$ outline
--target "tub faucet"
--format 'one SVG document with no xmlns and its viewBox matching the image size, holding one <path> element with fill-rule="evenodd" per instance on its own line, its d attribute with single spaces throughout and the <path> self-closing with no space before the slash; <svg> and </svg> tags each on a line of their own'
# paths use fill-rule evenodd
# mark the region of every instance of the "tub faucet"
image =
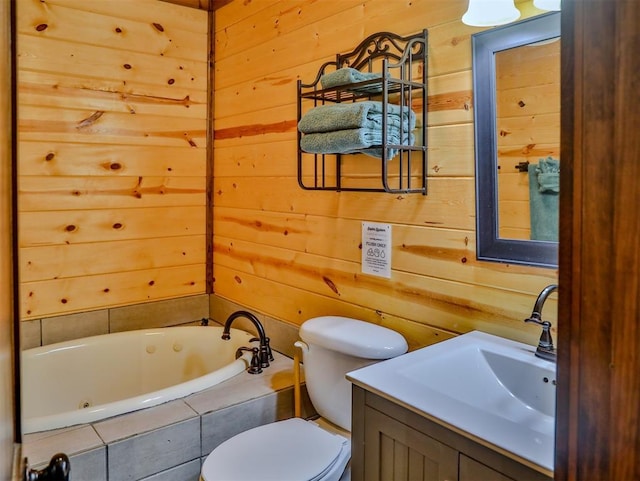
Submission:
<svg viewBox="0 0 640 481">
<path fill-rule="evenodd" d="M 551 293 L 557 290 L 558 286 L 553 284 L 544 288 L 539 295 L 535 303 L 531 316 L 523 321 L 527 323 L 534 323 L 539 325 L 542 327 L 542 331 L 535 354 L 536 356 L 549 361 L 556 362 L 556 351 L 553 344 L 553 340 L 550 331 L 551 323 L 547 321 L 543 321 L 541 315 L 542 309 L 546 300 Z"/>
<path fill-rule="evenodd" d="M 252 339 L 252 341 L 259 341 L 259 351 L 258 355 L 261 368 L 269 367 L 270 363 L 274 359 L 270 345 L 270 339 L 266 336 L 264 328 L 256 316 L 249 312 L 245 311 L 236 311 L 229 316 L 225 323 L 222 336 L 222 339 L 226 340 L 230 339 L 230 328 L 233 321 L 239 317 L 245 317 L 254 324 L 258 332 L 259 338 Z"/>
</svg>

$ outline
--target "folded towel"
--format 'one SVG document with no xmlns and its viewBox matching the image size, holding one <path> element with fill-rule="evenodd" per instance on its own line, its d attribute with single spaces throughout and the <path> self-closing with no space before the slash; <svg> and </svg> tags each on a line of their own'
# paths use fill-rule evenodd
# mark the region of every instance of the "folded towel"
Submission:
<svg viewBox="0 0 640 481">
<path fill-rule="evenodd" d="M 346 85 L 376 79 L 382 76 L 378 73 L 373 73 L 361 72 L 357 70 L 349 67 L 345 67 L 324 75 L 322 75 L 320 80 L 323 88 L 324 89 Z M 372 87 L 377 91 L 381 90 L 381 85 L 369 86 L 362 86 L 362 89 L 370 92 Z M 357 87 L 355 90 L 362 90 Z"/>
<path fill-rule="evenodd" d="M 382 159 L 383 153 L 382 147 L 374 147 L 370 148 L 362 149 L 356 151 L 350 152 L 346 152 L 343 154 L 356 154 L 361 153 L 378 159 Z M 387 148 L 387 155 L 386 159 L 391 160 L 399 153 L 398 149 L 391 148 Z M 413 145 L 415 141 L 414 135 L 411 135 L 409 140 L 402 145 Z"/>
<path fill-rule="evenodd" d="M 530 209 L 531 234 L 530 236 L 532 240 L 552 241 L 558 241 L 559 211 L 559 184 L 557 190 L 542 188 L 539 179 L 539 175 L 543 173 L 550 176 L 554 175 L 559 178 L 559 173 L 545 172 L 540 172 L 550 165 L 542 159 L 539 161 L 543 165 L 529 164 L 528 168 L 529 180 L 529 189 L 530 197 L 529 201 Z M 548 185 L 550 184 L 549 179 L 545 177 L 544 182 Z M 558 163 L 558 171 L 559 169 L 559 161 L 554 161 Z"/>
<path fill-rule="evenodd" d="M 558 193 L 560 188 L 559 181 L 560 161 L 551 157 L 547 157 L 546 159 L 540 159 L 536 168 L 537 179 L 538 183 L 538 188 L 541 193 L 549 192 Z"/>
<path fill-rule="evenodd" d="M 328 132 L 307 134 L 302 137 L 300 144 L 300 148 L 305 152 L 318 154 L 340 154 L 363 153 L 378 158 L 382 158 L 382 147 L 373 147 L 382 145 L 382 131 L 379 129 L 360 128 L 356 129 L 340 130 Z M 399 129 L 389 128 L 387 136 L 387 143 L 399 145 L 412 145 L 415 141 L 414 136 L 406 131 L 402 133 L 402 137 Z M 397 149 L 388 149 L 388 158 L 391 159 L 398 153 Z"/>
<path fill-rule="evenodd" d="M 314 133 L 363 128 L 373 129 L 375 128 L 382 129 L 383 107 L 382 102 L 374 101 L 363 101 L 361 102 L 324 105 L 313 108 L 304 115 L 298 124 L 299 130 L 304 133 Z M 401 109 L 399 105 L 387 104 L 387 123 L 389 127 L 401 128 L 406 132 L 414 129 L 416 124 L 416 117 L 414 112 L 406 106 Z M 405 121 L 402 125 L 401 117 Z"/>
</svg>

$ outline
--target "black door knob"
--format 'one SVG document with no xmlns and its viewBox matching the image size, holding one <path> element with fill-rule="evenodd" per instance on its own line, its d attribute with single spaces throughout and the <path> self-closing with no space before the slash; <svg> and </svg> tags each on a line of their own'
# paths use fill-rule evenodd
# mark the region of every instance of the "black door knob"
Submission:
<svg viewBox="0 0 640 481">
<path fill-rule="evenodd" d="M 48 466 L 41 470 L 27 469 L 25 473 L 25 481 L 70 481 L 70 461 L 67 455 L 63 453 L 58 453 L 52 457 Z"/>
</svg>

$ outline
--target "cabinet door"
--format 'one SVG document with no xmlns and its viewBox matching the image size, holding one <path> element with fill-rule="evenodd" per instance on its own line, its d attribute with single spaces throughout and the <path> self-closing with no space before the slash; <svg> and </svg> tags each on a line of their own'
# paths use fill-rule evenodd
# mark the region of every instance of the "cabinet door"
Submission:
<svg viewBox="0 0 640 481">
<path fill-rule="evenodd" d="M 502 474 L 462 454 L 460 456 L 460 464 L 459 481 L 514 481 L 513 479 Z"/>
<path fill-rule="evenodd" d="M 365 411 L 364 444 L 364 478 L 368 481 L 456 481 L 458 477 L 457 469 L 458 461 L 458 452 L 428 436 L 373 409 L 367 407 Z"/>
</svg>

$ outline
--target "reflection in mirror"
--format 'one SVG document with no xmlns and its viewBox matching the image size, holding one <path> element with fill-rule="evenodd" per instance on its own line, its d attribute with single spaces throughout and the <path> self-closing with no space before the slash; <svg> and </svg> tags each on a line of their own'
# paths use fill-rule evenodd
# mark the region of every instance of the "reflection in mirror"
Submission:
<svg viewBox="0 0 640 481">
<path fill-rule="evenodd" d="M 557 267 L 558 210 L 559 188 L 560 80 L 560 13 L 554 12 L 476 34 L 472 37 L 473 49 L 476 167 L 477 223 L 477 255 L 479 259 L 550 267 Z"/>
<path fill-rule="evenodd" d="M 559 156 L 560 124 L 560 38 L 556 38 L 498 52 L 495 56 L 496 86 L 497 169 L 498 179 L 498 232 L 500 238 L 558 241 Z"/>
</svg>

